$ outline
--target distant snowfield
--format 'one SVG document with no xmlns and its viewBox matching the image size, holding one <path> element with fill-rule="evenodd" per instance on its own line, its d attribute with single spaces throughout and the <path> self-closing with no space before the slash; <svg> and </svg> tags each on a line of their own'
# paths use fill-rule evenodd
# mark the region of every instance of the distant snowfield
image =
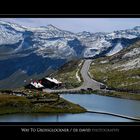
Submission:
<svg viewBox="0 0 140 140">
<path fill-rule="evenodd" d="M 115 66 L 114 67 L 113 69 L 118 69 L 119 68 L 121 70 L 127 70 L 136 69 L 140 68 L 140 58 L 136 58 L 131 60 L 130 60 L 126 63 Z"/>
<path fill-rule="evenodd" d="M 52 25 L 48 25 L 44 27 L 36 27 L 38 28 L 32 27 L 26 27 L 13 23 L 8 22 L 0 21 L 0 45 L 8 45 L 12 44 L 13 45 L 19 42 L 19 41 L 23 41 L 20 45 L 15 48 L 15 53 L 24 51 L 28 48 L 26 47 L 29 46 L 28 49 L 29 49 L 34 53 L 43 57 L 58 58 L 66 58 L 66 59 L 71 56 L 76 57 L 78 56 L 87 58 L 88 57 L 93 57 L 97 55 L 99 55 L 106 51 L 108 57 L 117 53 L 125 47 L 122 44 L 122 40 L 125 39 L 133 39 L 139 37 L 140 37 L 140 26 L 135 27 L 131 29 L 116 31 L 108 33 L 102 33 L 104 32 L 96 33 L 92 33 L 84 31 L 79 33 L 74 33 L 60 29 Z M 79 45 L 72 43 L 70 46 L 69 41 L 73 41 L 76 39 L 80 42 Z M 77 52 L 78 52 L 76 47 L 74 46 L 83 47 L 79 55 Z M 114 39 L 120 39 L 120 42 L 116 45 L 113 44 Z M 111 49 L 108 53 L 108 49 L 112 48 Z"/>
<path fill-rule="evenodd" d="M 106 56 L 110 56 L 115 54 L 122 50 L 123 48 L 121 44 L 122 43 L 118 43 L 110 52 L 106 54 Z"/>
<path fill-rule="evenodd" d="M 122 69 L 124 70 L 128 70 L 138 68 L 140 68 L 140 58 L 135 58 L 137 59 L 131 60 L 127 63 L 123 65 L 120 66 L 125 68 Z"/>
<path fill-rule="evenodd" d="M 140 48 L 135 48 L 130 52 L 126 53 L 123 57 L 123 58 L 132 57 L 138 55 L 140 55 Z"/>
</svg>

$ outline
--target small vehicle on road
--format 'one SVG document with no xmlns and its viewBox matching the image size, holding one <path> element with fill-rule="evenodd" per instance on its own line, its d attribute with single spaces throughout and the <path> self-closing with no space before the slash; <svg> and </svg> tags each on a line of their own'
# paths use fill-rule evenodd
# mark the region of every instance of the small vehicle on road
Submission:
<svg viewBox="0 0 140 140">
<path fill-rule="evenodd" d="M 87 88 L 88 91 L 93 91 L 93 89 L 91 88 Z"/>
<path fill-rule="evenodd" d="M 106 89 L 106 86 L 103 84 L 101 84 L 100 87 L 100 89 Z"/>
<path fill-rule="evenodd" d="M 87 90 L 85 89 L 81 89 L 82 92 L 85 92 Z"/>
</svg>

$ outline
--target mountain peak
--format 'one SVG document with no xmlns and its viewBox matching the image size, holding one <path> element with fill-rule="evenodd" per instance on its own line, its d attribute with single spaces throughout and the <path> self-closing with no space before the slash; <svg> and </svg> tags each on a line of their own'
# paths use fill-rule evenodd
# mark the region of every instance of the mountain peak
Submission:
<svg viewBox="0 0 140 140">
<path fill-rule="evenodd" d="M 140 26 L 136 26 L 132 29 L 136 30 L 140 30 Z"/>
<path fill-rule="evenodd" d="M 47 27 L 48 29 L 55 30 L 59 30 L 59 29 L 51 24 L 48 24 Z"/>
<path fill-rule="evenodd" d="M 81 33 L 86 34 L 91 34 L 91 33 L 87 31 L 84 31 Z"/>
<path fill-rule="evenodd" d="M 16 23 L 8 22 L 9 21 L 4 21 L 0 20 L 0 24 L 3 26 L 7 26 L 11 27 L 16 30 L 19 31 L 25 31 L 27 28 L 23 26 Z"/>
</svg>

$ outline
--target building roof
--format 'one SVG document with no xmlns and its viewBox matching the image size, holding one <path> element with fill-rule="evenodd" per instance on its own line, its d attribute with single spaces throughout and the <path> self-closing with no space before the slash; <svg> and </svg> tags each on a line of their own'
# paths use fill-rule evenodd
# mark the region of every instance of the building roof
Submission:
<svg viewBox="0 0 140 140">
<path fill-rule="evenodd" d="M 35 82 L 31 82 L 30 84 L 37 88 L 41 88 L 44 87 L 42 84 Z"/>
<path fill-rule="evenodd" d="M 56 84 L 60 84 L 63 83 L 54 78 L 47 77 L 44 79 L 46 79 Z"/>
</svg>

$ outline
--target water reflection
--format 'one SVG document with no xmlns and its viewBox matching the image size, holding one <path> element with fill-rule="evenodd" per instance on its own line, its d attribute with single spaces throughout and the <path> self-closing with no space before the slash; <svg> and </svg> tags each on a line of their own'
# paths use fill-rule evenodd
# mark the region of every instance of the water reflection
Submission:
<svg viewBox="0 0 140 140">
<path fill-rule="evenodd" d="M 56 114 L 58 115 L 52 114 L 53 115 L 44 114 L 40 113 L 42 114 L 18 114 L 4 115 L 0 116 L 0 122 L 130 122 L 131 120 L 126 119 L 112 116 L 100 114 L 83 113 L 77 114 Z"/>
<path fill-rule="evenodd" d="M 140 115 L 140 101 L 136 101 L 132 100 L 121 99 L 96 95 L 93 94 L 89 95 L 84 94 L 84 95 L 78 94 L 80 95 L 74 94 L 64 94 L 60 96 L 62 96 L 66 99 L 70 101 L 80 105 L 84 107 L 88 110 L 89 109 L 90 110 L 105 111 L 115 113 L 122 114 L 135 117 L 139 117 Z M 132 120 L 122 118 L 108 115 L 100 114 L 85 113 L 75 114 L 56 114 L 38 113 L 35 113 L 31 114 L 19 114 L 1 115 L 0 118 L 0 122 L 132 122 Z"/>
<path fill-rule="evenodd" d="M 63 94 L 62 97 L 72 102 L 79 104 L 87 109 L 92 110 L 101 111 L 105 111 L 120 114 L 131 116 L 135 117 L 140 118 L 140 101 L 132 100 L 123 99 L 111 97 L 95 95 L 96 94 L 89 94 L 91 95 L 83 94 L 85 95 L 77 94 Z"/>
</svg>

